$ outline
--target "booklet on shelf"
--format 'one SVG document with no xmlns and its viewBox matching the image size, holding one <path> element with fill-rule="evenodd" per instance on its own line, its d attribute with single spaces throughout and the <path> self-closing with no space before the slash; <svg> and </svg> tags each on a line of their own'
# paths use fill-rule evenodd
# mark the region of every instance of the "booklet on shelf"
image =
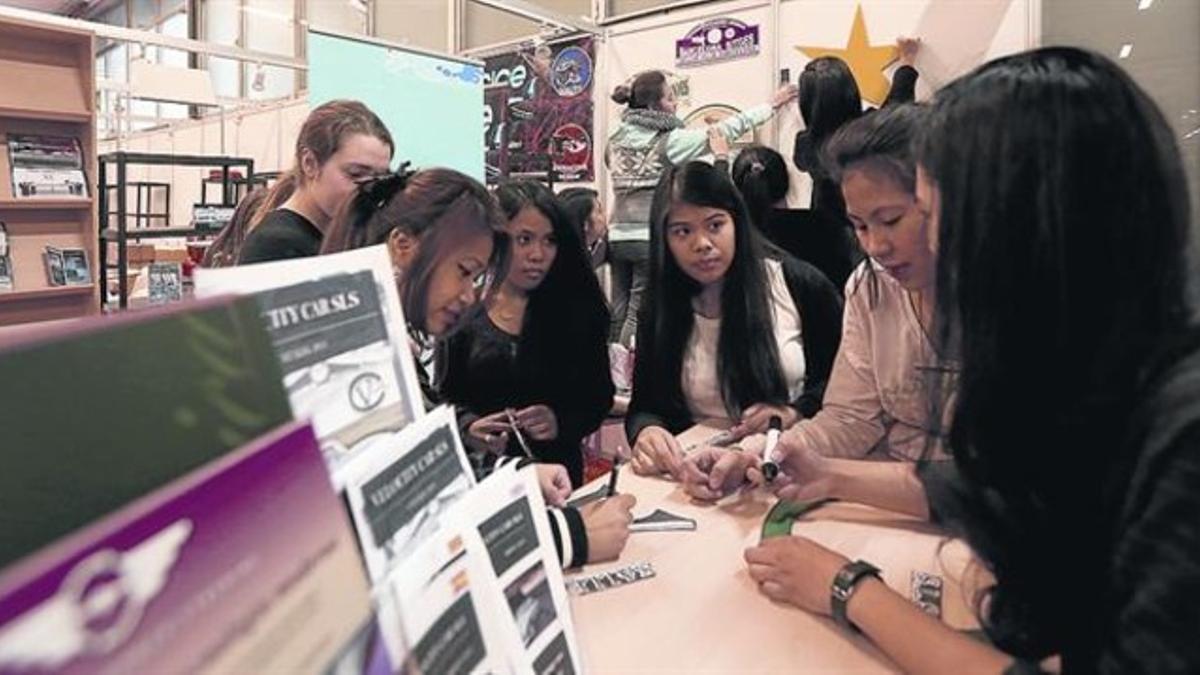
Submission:
<svg viewBox="0 0 1200 675">
<path fill-rule="evenodd" d="M 368 589 L 345 516 L 329 483 L 310 425 L 293 423 L 217 460 L 135 502 L 0 573 L 0 672 L 123 673 L 193 672 L 200 673 L 296 673 L 363 672 L 364 650 L 361 637 L 373 626 Z"/>
<path fill-rule="evenodd" d="M 218 269 L 198 269 L 194 275 L 197 298 L 229 293 L 253 293 L 260 307 L 262 320 L 274 342 L 284 376 L 284 384 L 296 418 L 311 418 L 336 488 L 343 486 L 342 468 L 381 435 L 400 430 L 425 413 L 389 255 L 384 245 L 330 255 Z"/>
<path fill-rule="evenodd" d="M 459 435 L 453 409 L 442 405 L 399 432 L 378 435 L 346 466 L 343 474 L 346 496 L 370 577 L 376 583 L 382 581 L 391 569 L 411 555 L 422 542 L 445 524 L 446 513 L 453 504 L 464 497 L 476 483 Z"/>
<path fill-rule="evenodd" d="M 178 263 L 163 262 L 165 263 L 151 263 L 147 268 L 148 282 L 148 299 L 151 304 L 164 304 L 181 301 L 183 297 L 183 284 L 182 265 Z"/>
<path fill-rule="evenodd" d="M 3 221 L 0 221 L 0 291 L 8 291 L 13 290 L 14 284 L 12 261 L 9 248 L 9 241 L 7 227 Z"/>
<path fill-rule="evenodd" d="M 87 285 L 92 283 L 90 270 L 86 250 L 79 248 L 65 248 L 60 250 L 62 261 L 63 274 L 66 285 Z"/>
<path fill-rule="evenodd" d="M 20 134 L 8 134 L 9 163 L 13 196 L 18 199 L 78 197 L 83 198 L 88 196 L 82 148 L 78 138 L 70 137 Z"/>
<path fill-rule="evenodd" d="M 62 250 L 51 246 L 46 246 L 44 250 L 43 257 L 45 262 L 48 282 L 50 286 L 61 286 L 66 285 L 65 267 L 63 254 Z"/>
</svg>

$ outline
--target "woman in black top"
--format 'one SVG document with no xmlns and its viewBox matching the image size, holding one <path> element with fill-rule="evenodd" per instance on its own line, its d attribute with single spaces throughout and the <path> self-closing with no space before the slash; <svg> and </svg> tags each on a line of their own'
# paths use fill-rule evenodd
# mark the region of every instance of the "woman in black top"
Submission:
<svg viewBox="0 0 1200 675">
<path fill-rule="evenodd" d="M 625 429 L 633 448 L 632 468 L 639 473 L 680 475 L 682 451 L 674 436 L 702 418 L 720 417 L 731 420 L 735 437 L 764 431 L 771 416 L 780 415 L 785 427 L 819 410 L 841 334 L 842 305 L 838 290 L 817 269 L 782 252 L 765 253 L 757 231 L 751 226 L 743 201 L 725 171 L 699 161 L 665 171 L 652 205 L 650 278 L 642 317 L 638 323 L 633 392 Z"/>
<path fill-rule="evenodd" d="M 771 242 L 793 256 L 810 263 L 823 272 L 839 289 L 843 289 L 851 273 L 863 257 L 857 245 L 852 230 L 845 221 L 823 218 L 819 212 L 787 208 L 786 199 L 789 187 L 788 170 L 782 155 L 768 147 L 757 145 L 742 149 L 733 164 L 731 175 L 746 203 L 752 222 Z"/>
<path fill-rule="evenodd" d="M 851 228 L 845 214 L 845 206 L 839 183 L 824 169 L 821 155 L 825 141 L 844 124 L 864 114 L 859 88 L 847 64 L 836 57 L 820 57 L 809 62 L 800 75 L 798 105 L 806 129 L 797 133 L 794 143 L 793 160 L 797 169 L 810 175 L 812 179 L 811 211 L 817 218 Z M 901 38 L 897 43 L 901 65 L 894 73 L 891 89 L 883 105 L 913 101 L 918 73 L 912 66 L 920 44 L 918 40 Z"/>
<path fill-rule="evenodd" d="M 609 313 L 578 236 L 550 191 L 539 183 L 524 181 L 501 185 L 495 193 L 506 216 L 512 256 L 507 274 L 494 293 L 468 315 L 464 328 L 444 341 L 438 361 L 439 393 L 462 410 L 459 420 L 469 444 L 480 451 L 519 456 L 528 448 L 536 459 L 565 465 L 576 488 L 584 482 L 580 440 L 598 428 L 612 404 L 614 389 L 609 372 L 606 337 Z"/>
<path fill-rule="evenodd" d="M 957 402 L 948 438 L 954 462 L 930 464 L 920 471 L 920 481 L 890 483 L 893 503 L 907 490 L 908 511 L 923 511 L 965 538 L 996 578 L 977 605 L 991 644 L 963 635 L 932 619 L 868 574 L 846 603 L 846 617 L 907 672 L 1035 672 L 1050 655 L 1060 656 L 1062 672 L 1191 673 L 1200 671 L 1200 335 L 1187 287 L 1197 273 L 1188 258 L 1192 226 L 1183 164 L 1169 124 L 1148 96 L 1115 64 L 1099 54 L 1071 48 L 1047 48 L 994 60 L 938 92 L 924 138 L 917 143 L 919 202 L 937 233 L 940 342 L 956 351 Z M 830 584 L 847 559 L 800 537 L 787 537 L 747 551 L 750 573 L 768 596 L 821 613 L 831 612 Z"/>
<path fill-rule="evenodd" d="M 592 268 L 598 268 L 607 261 L 607 236 L 608 226 L 604 206 L 596 190 L 580 187 L 572 187 L 559 192 L 557 197 L 572 226 L 581 237 L 589 256 Z"/>
<path fill-rule="evenodd" d="M 363 180 L 388 171 L 394 148 L 394 142 L 382 121 L 361 102 L 346 100 L 336 100 L 318 106 L 307 117 L 297 137 L 294 168 L 278 182 L 264 200 L 264 207 L 255 215 L 249 234 L 242 243 L 238 259 L 239 264 L 315 256 L 320 252 L 324 233 L 337 212 Z M 285 200 L 282 196 L 285 192 L 292 192 Z"/>
</svg>

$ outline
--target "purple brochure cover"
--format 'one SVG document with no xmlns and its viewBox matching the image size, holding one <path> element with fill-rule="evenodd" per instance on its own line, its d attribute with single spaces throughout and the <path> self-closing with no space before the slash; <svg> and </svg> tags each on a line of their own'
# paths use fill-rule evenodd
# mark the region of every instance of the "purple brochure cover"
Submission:
<svg viewBox="0 0 1200 675">
<path fill-rule="evenodd" d="M 55 672 L 71 673 L 268 672 L 321 672 L 371 617 L 367 586 L 347 517 L 330 486 L 325 466 L 309 424 L 291 424 L 211 463 L 0 573 L 0 673 Z"/>
</svg>

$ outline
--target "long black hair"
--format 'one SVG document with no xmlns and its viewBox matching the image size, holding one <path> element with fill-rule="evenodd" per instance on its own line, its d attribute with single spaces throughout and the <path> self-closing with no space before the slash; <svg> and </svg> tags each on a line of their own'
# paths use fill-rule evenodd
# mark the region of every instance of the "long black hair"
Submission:
<svg viewBox="0 0 1200 675">
<path fill-rule="evenodd" d="M 773 149 L 762 145 L 753 145 L 742 150 L 734 161 L 731 171 L 733 181 L 743 197 L 752 222 L 761 232 L 766 233 L 768 216 L 775 205 L 786 197 L 789 186 L 789 178 L 786 164 L 781 154 Z"/>
<path fill-rule="evenodd" d="M 852 72 L 844 61 L 836 57 L 826 56 L 812 60 L 805 66 L 798 79 L 798 106 L 805 125 L 814 142 L 814 148 L 819 148 L 821 143 L 844 124 L 863 115 L 860 91 Z"/>
<path fill-rule="evenodd" d="M 572 187 L 559 192 L 557 197 L 568 220 L 586 246 L 586 232 L 591 215 L 596 206 L 598 199 L 598 191 L 589 188 L 579 187 Z"/>
<path fill-rule="evenodd" d="M 661 372 L 638 384 L 661 387 L 664 400 L 683 400 L 681 378 L 684 353 L 694 326 L 692 299 L 702 288 L 678 266 L 667 244 L 668 215 L 673 204 L 682 203 L 725 210 L 732 217 L 735 239 L 735 252 L 721 291 L 721 323 L 717 354 L 717 375 L 727 412 L 735 420 L 747 406 L 757 402 L 788 404 L 788 391 L 773 330 L 770 289 L 763 263 L 763 246 L 757 231 L 753 228 L 743 200 L 727 174 L 706 163 L 694 161 L 666 169 L 656 189 L 651 210 L 650 271 L 643 307 L 638 325 L 637 360 L 650 359 Z"/>
<path fill-rule="evenodd" d="M 1087 642 L 1104 616 L 1080 616 L 1080 608 L 1096 607 L 1111 564 L 1112 500 L 1128 483 L 1126 454 L 1139 452 L 1130 438 L 1131 411 L 1137 408 L 1140 382 L 1165 336 L 1184 332 L 1190 316 L 1186 296 L 1189 208 L 1181 157 L 1163 115 L 1131 78 L 1104 56 L 1073 48 L 1047 48 L 996 59 L 939 91 L 926 129 L 918 144 L 918 160 L 939 190 L 937 290 L 941 340 L 959 363 L 957 400 L 948 442 L 960 477 L 952 489 L 931 496 L 931 508 L 959 527 L 997 577 L 987 597 L 985 625 L 1001 649 L 1024 657 L 1040 657 L 1082 644 L 1084 654 L 1064 654 L 1064 665 L 1100 646 Z"/>
<path fill-rule="evenodd" d="M 504 231 L 502 215 L 492 195 L 476 180 L 455 170 L 443 168 L 424 169 L 411 174 L 402 166 L 398 171 L 362 183 L 352 198 L 343 205 L 323 243 L 322 253 L 331 253 L 385 243 L 393 231 L 397 229 L 419 240 L 421 244 L 410 269 L 406 270 L 401 292 L 401 302 L 411 333 L 423 342 L 428 338 L 425 322 L 429 284 L 436 267 L 456 233 L 473 230 L 492 234 L 494 247 L 486 275 L 493 280 L 502 276 L 507 268 L 508 239 Z"/>
<path fill-rule="evenodd" d="M 543 184 L 528 179 L 503 183 L 495 189 L 495 194 L 504 215 L 510 221 L 526 208 L 534 208 L 550 222 L 557 247 L 555 258 L 542 282 L 530 293 L 521 338 L 521 353 L 529 354 L 549 351 L 567 359 L 578 346 L 577 340 L 589 339 L 605 333 L 610 320 L 607 304 L 585 251 L 581 235 L 573 226 L 552 192 Z"/>
</svg>

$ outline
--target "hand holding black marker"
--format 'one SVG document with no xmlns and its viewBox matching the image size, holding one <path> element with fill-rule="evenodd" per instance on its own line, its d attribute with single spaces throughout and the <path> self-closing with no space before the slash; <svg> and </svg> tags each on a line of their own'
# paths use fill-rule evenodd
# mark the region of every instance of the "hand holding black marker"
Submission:
<svg viewBox="0 0 1200 675">
<path fill-rule="evenodd" d="M 774 458 L 774 452 L 779 440 L 782 429 L 782 420 L 780 416 L 774 415 L 770 419 L 764 448 L 762 458 L 762 473 L 764 478 L 768 483 L 773 481 L 779 475 L 779 467 Z"/>
<path fill-rule="evenodd" d="M 620 457 L 614 457 L 613 463 L 606 493 L 606 497 L 613 497 L 616 493 L 616 487 L 618 478 L 619 468 L 621 464 Z"/>
</svg>

